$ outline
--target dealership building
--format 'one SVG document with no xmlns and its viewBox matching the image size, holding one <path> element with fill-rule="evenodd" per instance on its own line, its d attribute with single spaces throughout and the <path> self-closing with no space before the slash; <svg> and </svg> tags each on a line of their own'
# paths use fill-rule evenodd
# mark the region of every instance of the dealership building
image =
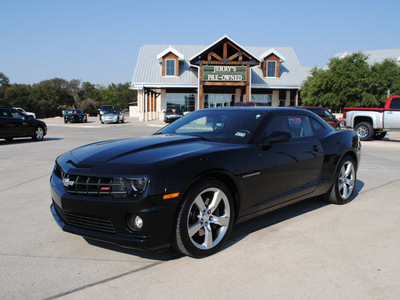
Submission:
<svg viewBox="0 0 400 300">
<path fill-rule="evenodd" d="M 130 115 L 144 121 L 158 119 L 163 119 L 164 113 L 167 109 L 178 109 L 188 112 L 203 108 L 224 107 L 234 106 L 238 102 L 261 102 L 273 106 L 290 106 L 299 105 L 299 89 L 302 82 L 308 77 L 309 68 L 302 67 L 292 47 L 241 46 L 226 35 L 208 46 L 194 45 L 142 45 L 140 49 L 130 88 L 138 91 L 138 97 L 137 106 L 130 106 Z"/>
</svg>

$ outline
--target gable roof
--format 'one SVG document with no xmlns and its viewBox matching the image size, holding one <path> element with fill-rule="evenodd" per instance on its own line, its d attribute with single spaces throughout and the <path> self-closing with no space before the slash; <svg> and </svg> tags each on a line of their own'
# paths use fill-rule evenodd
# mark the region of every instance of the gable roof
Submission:
<svg viewBox="0 0 400 300">
<path fill-rule="evenodd" d="M 168 47 L 168 48 L 158 54 L 156 58 L 158 60 L 162 59 L 164 56 L 171 52 L 179 58 L 179 60 L 183 61 L 184 59 L 184 55 L 172 47 Z"/>
<path fill-rule="evenodd" d="M 283 63 L 285 60 L 284 56 L 279 53 L 279 52 L 272 48 L 273 49 L 271 49 L 267 51 L 262 54 L 261 53 L 260 60 L 263 60 L 270 55 L 273 54 L 279 58 Z"/>
<path fill-rule="evenodd" d="M 243 47 L 230 38 L 229 36 L 225 35 L 224 36 L 220 38 L 220 39 L 208 46 L 198 53 L 193 56 L 193 57 L 189 59 L 190 63 L 193 63 L 194 60 L 200 56 L 209 52 L 213 47 L 217 45 L 225 39 L 229 41 L 237 47 L 243 50 L 243 52 L 244 52 L 251 57 L 257 60 L 257 62 L 260 62 L 259 58 L 255 55 L 248 51 L 247 51 L 245 47 Z"/>
</svg>

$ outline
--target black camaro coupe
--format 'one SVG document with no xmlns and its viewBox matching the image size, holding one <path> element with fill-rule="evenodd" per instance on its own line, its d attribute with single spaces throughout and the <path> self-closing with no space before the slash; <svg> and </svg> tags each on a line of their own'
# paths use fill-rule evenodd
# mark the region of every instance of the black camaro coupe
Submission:
<svg viewBox="0 0 400 300">
<path fill-rule="evenodd" d="M 73 109 L 68 111 L 67 111 L 65 115 L 64 116 L 64 123 L 71 122 L 80 122 L 82 123 L 87 122 L 87 114 L 81 109 Z"/>
<path fill-rule="evenodd" d="M 181 253 L 195 257 L 203 257 L 215 253 L 226 243 L 234 223 L 310 197 L 322 195 L 331 203 L 344 204 L 350 201 L 355 190 L 357 169 L 360 159 L 360 143 L 356 132 L 347 130 L 334 130 L 321 118 L 309 111 L 290 108 L 224 108 L 199 110 L 185 116 L 148 137 L 103 141 L 77 148 L 58 157 L 51 178 L 51 212 L 63 230 L 89 238 L 113 243 L 121 246 L 156 250 L 172 245 Z"/>
</svg>

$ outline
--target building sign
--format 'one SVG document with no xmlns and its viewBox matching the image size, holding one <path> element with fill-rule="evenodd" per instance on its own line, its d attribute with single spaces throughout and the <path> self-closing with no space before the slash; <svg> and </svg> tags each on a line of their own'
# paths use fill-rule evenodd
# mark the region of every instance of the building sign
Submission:
<svg viewBox="0 0 400 300">
<path fill-rule="evenodd" d="M 247 71 L 245 66 L 204 66 L 203 69 L 203 81 L 219 81 L 217 82 L 226 81 L 231 82 L 246 81 L 246 71 Z"/>
</svg>

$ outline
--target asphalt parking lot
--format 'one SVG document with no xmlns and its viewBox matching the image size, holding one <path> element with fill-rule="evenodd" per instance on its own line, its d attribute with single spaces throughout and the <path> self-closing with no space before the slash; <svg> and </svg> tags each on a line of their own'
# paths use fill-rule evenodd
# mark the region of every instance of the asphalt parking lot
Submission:
<svg viewBox="0 0 400 300">
<path fill-rule="evenodd" d="M 61 118 L 47 119 L 48 133 L 43 142 L 33 142 L 29 139 L 17 139 L 10 144 L 0 139 L 0 299 L 107 299 L 121 297 L 132 299 L 244 299 L 400 299 L 400 200 L 400 133 L 390 133 L 383 141 L 362 142 L 362 160 L 358 172 L 356 198 L 345 206 L 328 205 L 320 198 L 310 199 L 237 225 L 226 247 L 216 255 L 203 259 L 184 257 L 172 251 L 158 252 L 145 252 L 120 248 L 100 243 L 94 243 L 81 237 L 63 232 L 53 219 L 49 209 L 50 197 L 49 178 L 57 156 L 75 147 L 101 140 L 149 135 L 163 126 L 162 122 L 141 123 L 127 117 L 125 124 L 102 124 L 94 117 L 84 124 L 64 124 Z"/>
</svg>

